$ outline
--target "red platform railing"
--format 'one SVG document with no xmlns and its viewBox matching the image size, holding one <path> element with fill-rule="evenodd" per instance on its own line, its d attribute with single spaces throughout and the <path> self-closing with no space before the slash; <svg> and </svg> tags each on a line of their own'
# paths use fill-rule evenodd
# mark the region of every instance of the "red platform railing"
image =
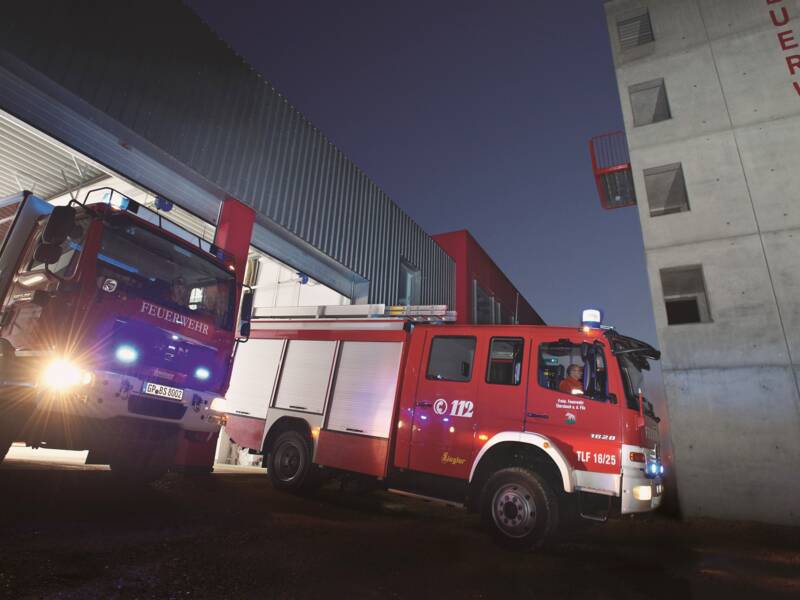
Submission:
<svg viewBox="0 0 800 600">
<path fill-rule="evenodd" d="M 606 209 L 614 209 L 637 204 L 626 137 L 624 132 L 618 131 L 595 136 L 589 142 L 589 146 L 593 172 L 602 206 Z"/>
</svg>

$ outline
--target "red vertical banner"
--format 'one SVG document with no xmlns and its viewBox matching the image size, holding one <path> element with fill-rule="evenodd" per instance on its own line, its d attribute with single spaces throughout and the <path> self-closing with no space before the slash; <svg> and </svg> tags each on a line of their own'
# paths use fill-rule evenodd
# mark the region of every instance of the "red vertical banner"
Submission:
<svg viewBox="0 0 800 600">
<path fill-rule="evenodd" d="M 237 284 L 241 284 L 243 281 L 255 217 L 255 210 L 237 200 L 229 197 L 224 200 L 221 206 L 214 240 L 214 244 L 234 258 L 235 272 Z"/>
</svg>

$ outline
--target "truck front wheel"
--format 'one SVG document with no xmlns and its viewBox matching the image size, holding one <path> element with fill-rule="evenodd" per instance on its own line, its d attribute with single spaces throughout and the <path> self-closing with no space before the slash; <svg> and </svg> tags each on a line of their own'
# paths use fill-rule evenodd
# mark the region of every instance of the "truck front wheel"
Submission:
<svg viewBox="0 0 800 600">
<path fill-rule="evenodd" d="M 316 487 L 317 478 L 312 460 L 312 451 L 309 441 L 297 431 L 290 430 L 282 433 L 275 442 L 269 454 L 268 469 L 268 474 L 273 485 L 277 489 L 294 492 L 306 492 Z"/>
<path fill-rule="evenodd" d="M 546 479 L 537 473 L 525 468 L 514 467 L 500 470 L 493 474 L 486 483 L 482 495 L 482 517 L 485 524 L 499 544 L 512 550 L 533 550 L 538 549 L 553 541 L 558 527 L 558 501 L 552 486 Z"/>
</svg>

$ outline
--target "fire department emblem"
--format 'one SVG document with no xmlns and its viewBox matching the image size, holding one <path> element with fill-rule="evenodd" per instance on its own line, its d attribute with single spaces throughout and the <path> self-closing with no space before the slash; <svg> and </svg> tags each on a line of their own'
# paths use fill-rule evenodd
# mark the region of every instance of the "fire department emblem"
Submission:
<svg viewBox="0 0 800 600">
<path fill-rule="evenodd" d="M 439 415 L 443 415 L 447 413 L 448 409 L 448 403 L 445 399 L 441 398 L 435 401 L 433 407 L 435 413 Z"/>
<path fill-rule="evenodd" d="M 565 423 L 568 424 L 575 424 L 576 422 L 576 415 L 572 413 L 568 412 L 565 415 Z"/>
</svg>

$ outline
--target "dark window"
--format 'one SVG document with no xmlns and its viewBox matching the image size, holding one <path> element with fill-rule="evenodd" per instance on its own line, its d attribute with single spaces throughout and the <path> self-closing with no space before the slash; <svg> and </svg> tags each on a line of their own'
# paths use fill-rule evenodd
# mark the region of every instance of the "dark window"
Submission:
<svg viewBox="0 0 800 600">
<path fill-rule="evenodd" d="M 433 338 L 427 371 L 427 379 L 463 382 L 470 381 L 474 359 L 476 341 L 474 337 L 438 336 Z"/>
<path fill-rule="evenodd" d="M 47 267 L 49 271 L 65 279 L 73 276 L 83 247 L 83 242 L 91 220 L 89 216 L 79 213 L 76 219 L 76 226 L 65 241 L 61 245 L 61 254 L 58 260 Z M 28 255 L 23 263 L 22 272 L 43 272 L 45 268 L 44 264 L 37 261 L 32 257 L 41 239 L 41 234 L 47 223 L 47 218 L 42 218 L 37 226 L 37 233 L 34 237 L 35 241 L 28 250 Z"/>
<path fill-rule="evenodd" d="M 475 324 L 489 324 L 494 323 L 494 301 L 492 296 L 488 293 L 473 279 L 473 304 L 474 318 L 473 320 Z"/>
<path fill-rule="evenodd" d="M 542 343 L 539 350 L 538 380 L 539 386 L 566 394 L 601 400 L 607 399 L 607 372 L 603 349 L 596 344 L 586 344 L 582 353 L 582 345 L 565 340 Z"/>
<path fill-rule="evenodd" d="M 671 114 L 664 81 L 663 79 L 657 79 L 628 87 L 635 127 L 642 126 L 670 119 Z"/>
<path fill-rule="evenodd" d="M 649 12 L 647 9 L 638 9 L 634 12 L 627 12 L 620 16 L 617 21 L 617 28 L 620 45 L 621 50 L 627 50 L 653 42 L 654 38 Z"/>
<path fill-rule="evenodd" d="M 702 266 L 688 266 L 660 270 L 660 274 L 668 324 L 673 325 L 706 322 L 711 321 L 710 311 L 704 281 Z"/>
<path fill-rule="evenodd" d="M 674 213 L 689 211 L 689 204 L 683 171 L 681 163 L 677 163 L 644 170 L 645 185 L 651 217 L 659 216 Z"/>
<path fill-rule="evenodd" d="M 130 297 L 143 298 L 176 311 L 184 317 L 198 317 L 212 320 L 217 327 L 231 330 L 233 326 L 235 280 L 232 274 L 197 251 L 190 250 L 136 223 L 121 213 L 106 221 L 98 253 L 98 277 L 111 278 L 118 282 L 120 291 Z"/>
<path fill-rule="evenodd" d="M 420 271 L 409 263 L 403 260 L 400 262 L 399 280 L 398 305 L 417 305 L 420 301 Z"/>
<path fill-rule="evenodd" d="M 518 385 L 521 380 L 521 375 L 524 341 L 520 338 L 492 338 L 490 347 L 486 381 L 488 383 L 508 385 Z"/>
</svg>

